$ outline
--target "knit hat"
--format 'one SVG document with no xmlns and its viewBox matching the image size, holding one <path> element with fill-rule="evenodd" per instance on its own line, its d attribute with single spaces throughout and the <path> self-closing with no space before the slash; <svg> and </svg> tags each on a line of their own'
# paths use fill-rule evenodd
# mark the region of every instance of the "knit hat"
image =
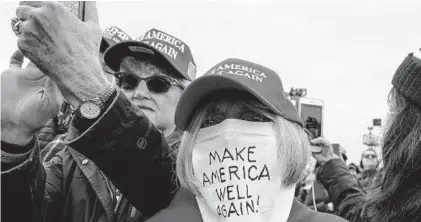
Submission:
<svg viewBox="0 0 421 222">
<path fill-rule="evenodd" d="M 419 107 L 421 107 L 421 60 L 415 56 L 411 52 L 404 60 L 398 68 L 392 80 L 392 83 L 397 92 L 408 100 L 414 103 Z"/>
</svg>

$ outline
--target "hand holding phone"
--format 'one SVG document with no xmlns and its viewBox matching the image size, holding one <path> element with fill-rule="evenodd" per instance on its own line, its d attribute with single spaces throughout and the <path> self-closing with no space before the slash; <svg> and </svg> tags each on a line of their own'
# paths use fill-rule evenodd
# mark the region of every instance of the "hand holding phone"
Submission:
<svg viewBox="0 0 421 222">
<path fill-rule="evenodd" d="M 312 154 L 313 156 L 317 161 L 319 163 L 322 165 L 328 161 L 334 159 L 340 159 L 340 157 L 334 153 L 333 147 L 332 146 L 330 142 L 324 138 L 320 137 L 310 141 L 312 146 Z M 313 151 L 313 147 L 321 147 L 319 148 L 314 148 L 314 150 Z"/>
</svg>

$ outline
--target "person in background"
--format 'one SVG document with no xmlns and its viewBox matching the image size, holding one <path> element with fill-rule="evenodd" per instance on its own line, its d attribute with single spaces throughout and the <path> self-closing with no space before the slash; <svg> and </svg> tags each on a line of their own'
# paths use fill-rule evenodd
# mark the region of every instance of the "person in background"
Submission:
<svg viewBox="0 0 421 222">
<path fill-rule="evenodd" d="M 417 51 L 408 55 L 396 70 L 392 80 L 393 87 L 390 92 L 388 100 L 389 106 L 389 117 L 382 140 L 382 154 L 384 166 L 382 170 L 383 176 L 372 193 L 365 194 L 346 166 L 333 152 L 332 147 L 328 141 L 321 139 L 314 141 L 323 146 L 323 152 L 314 154 L 314 156 L 322 166 L 318 176 L 328 191 L 338 211 L 340 216 L 356 222 L 374 221 L 391 222 L 397 221 L 414 222 L 421 221 L 421 190 L 419 184 L 421 184 L 421 69 L 421 53 Z"/>
<path fill-rule="evenodd" d="M 379 162 L 378 156 L 376 151 L 373 149 L 366 149 L 362 154 L 360 164 L 360 168 L 362 169 L 361 173 L 359 177 L 359 183 L 365 192 L 370 192 L 375 186 L 377 184 L 380 182 L 381 176 L 378 170 Z"/>
<path fill-rule="evenodd" d="M 40 129 L 37 135 L 40 147 L 40 153 L 43 163 L 47 162 L 66 146 L 65 142 L 66 134 L 73 115 L 74 115 L 68 103 L 64 102 L 61 106 L 58 115 L 52 118 L 44 127 Z M 99 56 L 102 68 L 108 79 L 112 82 L 116 82 L 114 75 L 114 71 L 109 68 L 105 63 L 104 58 L 105 51 L 111 46 L 123 41 L 128 41 L 133 39 L 129 35 L 119 28 L 115 26 L 110 26 L 105 29 L 103 33 L 99 52 Z"/>
<path fill-rule="evenodd" d="M 106 50 L 106 54 L 117 49 L 124 49 L 128 54 L 122 54 L 120 50 L 103 58 L 111 67 L 125 73 L 119 75 L 122 90 L 106 77 L 99 58 L 101 34 L 95 2 L 86 2 L 86 22 L 82 22 L 58 2 L 27 2 L 22 2 L 16 11 L 19 23 L 14 24 L 20 32 L 18 47 L 26 57 L 42 70 L 32 69 L 33 73 L 14 67 L 2 73 L 2 116 L 2 221 L 127 221 L 132 215 L 123 205 L 118 193 L 131 197 L 130 202 L 142 214 L 140 219 L 151 216 L 168 205 L 177 189 L 174 179 L 173 162 L 165 136 L 169 136 L 175 131 L 174 116 L 175 106 L 186 84 L 195 77 L 196 68 L 189 46 L 182 41 L 161 31 L 155 30 L 148 32 L 143 41 L 124 41 Z M 34 133 L 59 111 L 60 94 L 76 111 L 65 140 L 67 146 L 44 165 L 40 161 L 38 143 Z M 33 85 L 31 79 L 45 76 L 45 85 Z M 25 90 L 16 90 L 15 85 L 26 86 Z M 44 96 L 32 96 L 41 90 Z"/>
<path fill-rule="evenodd" d="M 360 174 L 360 170 L 358 166 L 354 163 L 350 163 L 348 166 L 348 168 L 351 174 L 358 180 L 359 180 Z"/>
</svg>

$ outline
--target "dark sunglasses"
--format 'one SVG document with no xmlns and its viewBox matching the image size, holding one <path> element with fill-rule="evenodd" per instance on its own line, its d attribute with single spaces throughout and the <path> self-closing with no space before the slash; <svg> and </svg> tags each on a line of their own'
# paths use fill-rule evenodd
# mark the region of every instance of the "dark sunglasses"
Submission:
<svg viewBox="0 0 421 222">
<path fill-rule="evenodd" d="M 364 158 L 368 158 L 372 159 L 377 158 L 377 155 L 373 154 L 366 154 L 365 153 Z"/>
<path fill-rule="evenodd" d="M 181 84 L 181 83 L 176 80 L 166 76 L 161 76 L 159 75 L 153 76 L 146 78 L 141 78 L 136 75 L 130 73 L 124 72 L 116 72 L 115 75 L 118 81 L 118 86 L 123 89 L 126 90 L 134 90 L 143 79 L 146 83 L 148 90 L 153 93 L 167 93 L 172 85 L 179 87 L 184 90 L 184 88 Z"/>
</svg>

